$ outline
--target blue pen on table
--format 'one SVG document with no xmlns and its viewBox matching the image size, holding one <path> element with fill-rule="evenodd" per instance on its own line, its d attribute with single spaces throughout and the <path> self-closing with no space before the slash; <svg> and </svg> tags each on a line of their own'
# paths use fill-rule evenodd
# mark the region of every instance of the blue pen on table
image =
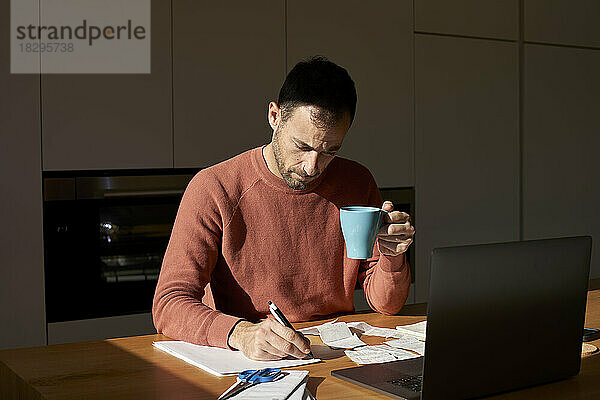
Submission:
<svg viewBox="0 0 600 400">
<path fill-rule="evenodd" d="M 280 310 L 272 301 L 268 301 L 269 308 L 271 313 L 279 323 L 295 331 L 295 330 L 291 324 Z M 311 358 L 315 358 L 311 350 L 308 354 Z"/>
</svg>

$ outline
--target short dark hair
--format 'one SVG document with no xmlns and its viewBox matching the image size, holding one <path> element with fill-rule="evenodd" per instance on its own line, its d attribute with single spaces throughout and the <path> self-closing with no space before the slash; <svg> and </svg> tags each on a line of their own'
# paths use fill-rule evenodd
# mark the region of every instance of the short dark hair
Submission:
<svg viewBox="0 0 600 400">
<path fill-rule="evenodd" d="M 328 126 L 334 125 L 347 111 L 350 115 L 350 121 L 352 122 L 355 114 L 357 99 L 355 85 L 347 70 L 322 56 L 315 56 L 297 63 L 288 74 L 279 92 L 278 104 L 282 111 L 281 116 L 282 124 L 286 121 L 296 108 L 300 106 L 314 106 L 318 107 L 317 113 L 312 116 L 313 120 L 321 125 Z"/>
</svg>

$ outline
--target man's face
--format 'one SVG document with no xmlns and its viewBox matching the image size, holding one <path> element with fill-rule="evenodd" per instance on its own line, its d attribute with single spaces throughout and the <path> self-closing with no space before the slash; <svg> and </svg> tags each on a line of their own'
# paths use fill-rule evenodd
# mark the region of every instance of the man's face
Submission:
<svg viewBox="0 0 600 400">
<path fill-rule="evenodd" d="M 334 123 L 324 124 L 317 118 L 319 110 L 313 106 L 300 106 L 295 109 L 284 124 L 280 123 L 275 130 L 272 141 L 273 151 L 279 172 L 286 183 L 291 188 L 299 190 L 304 189 L 322 173 L 333 159 L 342 144 L 344 137 L 350 127 L 350 114 L 346 113 Z"/>
</svg>

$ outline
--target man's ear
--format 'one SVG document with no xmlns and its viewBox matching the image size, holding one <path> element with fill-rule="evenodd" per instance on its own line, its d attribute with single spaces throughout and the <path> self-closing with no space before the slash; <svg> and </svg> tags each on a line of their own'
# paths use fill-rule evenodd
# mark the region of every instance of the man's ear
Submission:
<svg viewBox="0 0 600 400">
<path fill-rule="evenodd" d="M 281 109 L 278 104 L 274 102 L 270 102 L 268 108 L 268 112 L 267 116 L 269 124 L 273 130 L 274 131 L 276 130 L 281 121 Z"/>
</svg>

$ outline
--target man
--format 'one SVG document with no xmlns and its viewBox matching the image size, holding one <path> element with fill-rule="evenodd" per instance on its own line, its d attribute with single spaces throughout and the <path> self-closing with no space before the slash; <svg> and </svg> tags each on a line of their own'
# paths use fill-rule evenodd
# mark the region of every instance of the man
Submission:
<svg viewBox="0 0 600 400">
<path fill-rule="evenodd" d="M 290 356 L 302 358 L 310 351 L 309 340 L 269 317 L 268 301 L 274 301 L 291 322 L 314 319 L 329 314 L 353 311 L 353 292 L 357 283 L 363 287 L 370 306 L 379 313 L 392 314 L 399 311 L 408 296 L 410 274 L 404 253 L 412 242 L 414 231 L 407 214 L 395 211 L 385 216 L 386 224 L 380 229 L 372 260 L 353 260 L 346 257 L 339 219 L 339 207 L 351 205 L 382 206 L 382 200 L 374 180 L 368 170 L 359 164 L 336 156 L 355 115 L 356 95 L 354 84 L 346 70 L 320 57 L 298 63 L 290 72 L 281 89 L 278 100 L 269 104 L 267 118 L 274 132 L 269 145 L 253 149 L 199 172 L 190 182 L 182 199 L 165 256 L 154 298 L 153 315 L 157 330 L 172 338 L 200 344 L 241 350 L 249 359 L 272 360 Z M 392 212 L 393 204 L 385 201 L 383 208 Z"/>
</svg>

